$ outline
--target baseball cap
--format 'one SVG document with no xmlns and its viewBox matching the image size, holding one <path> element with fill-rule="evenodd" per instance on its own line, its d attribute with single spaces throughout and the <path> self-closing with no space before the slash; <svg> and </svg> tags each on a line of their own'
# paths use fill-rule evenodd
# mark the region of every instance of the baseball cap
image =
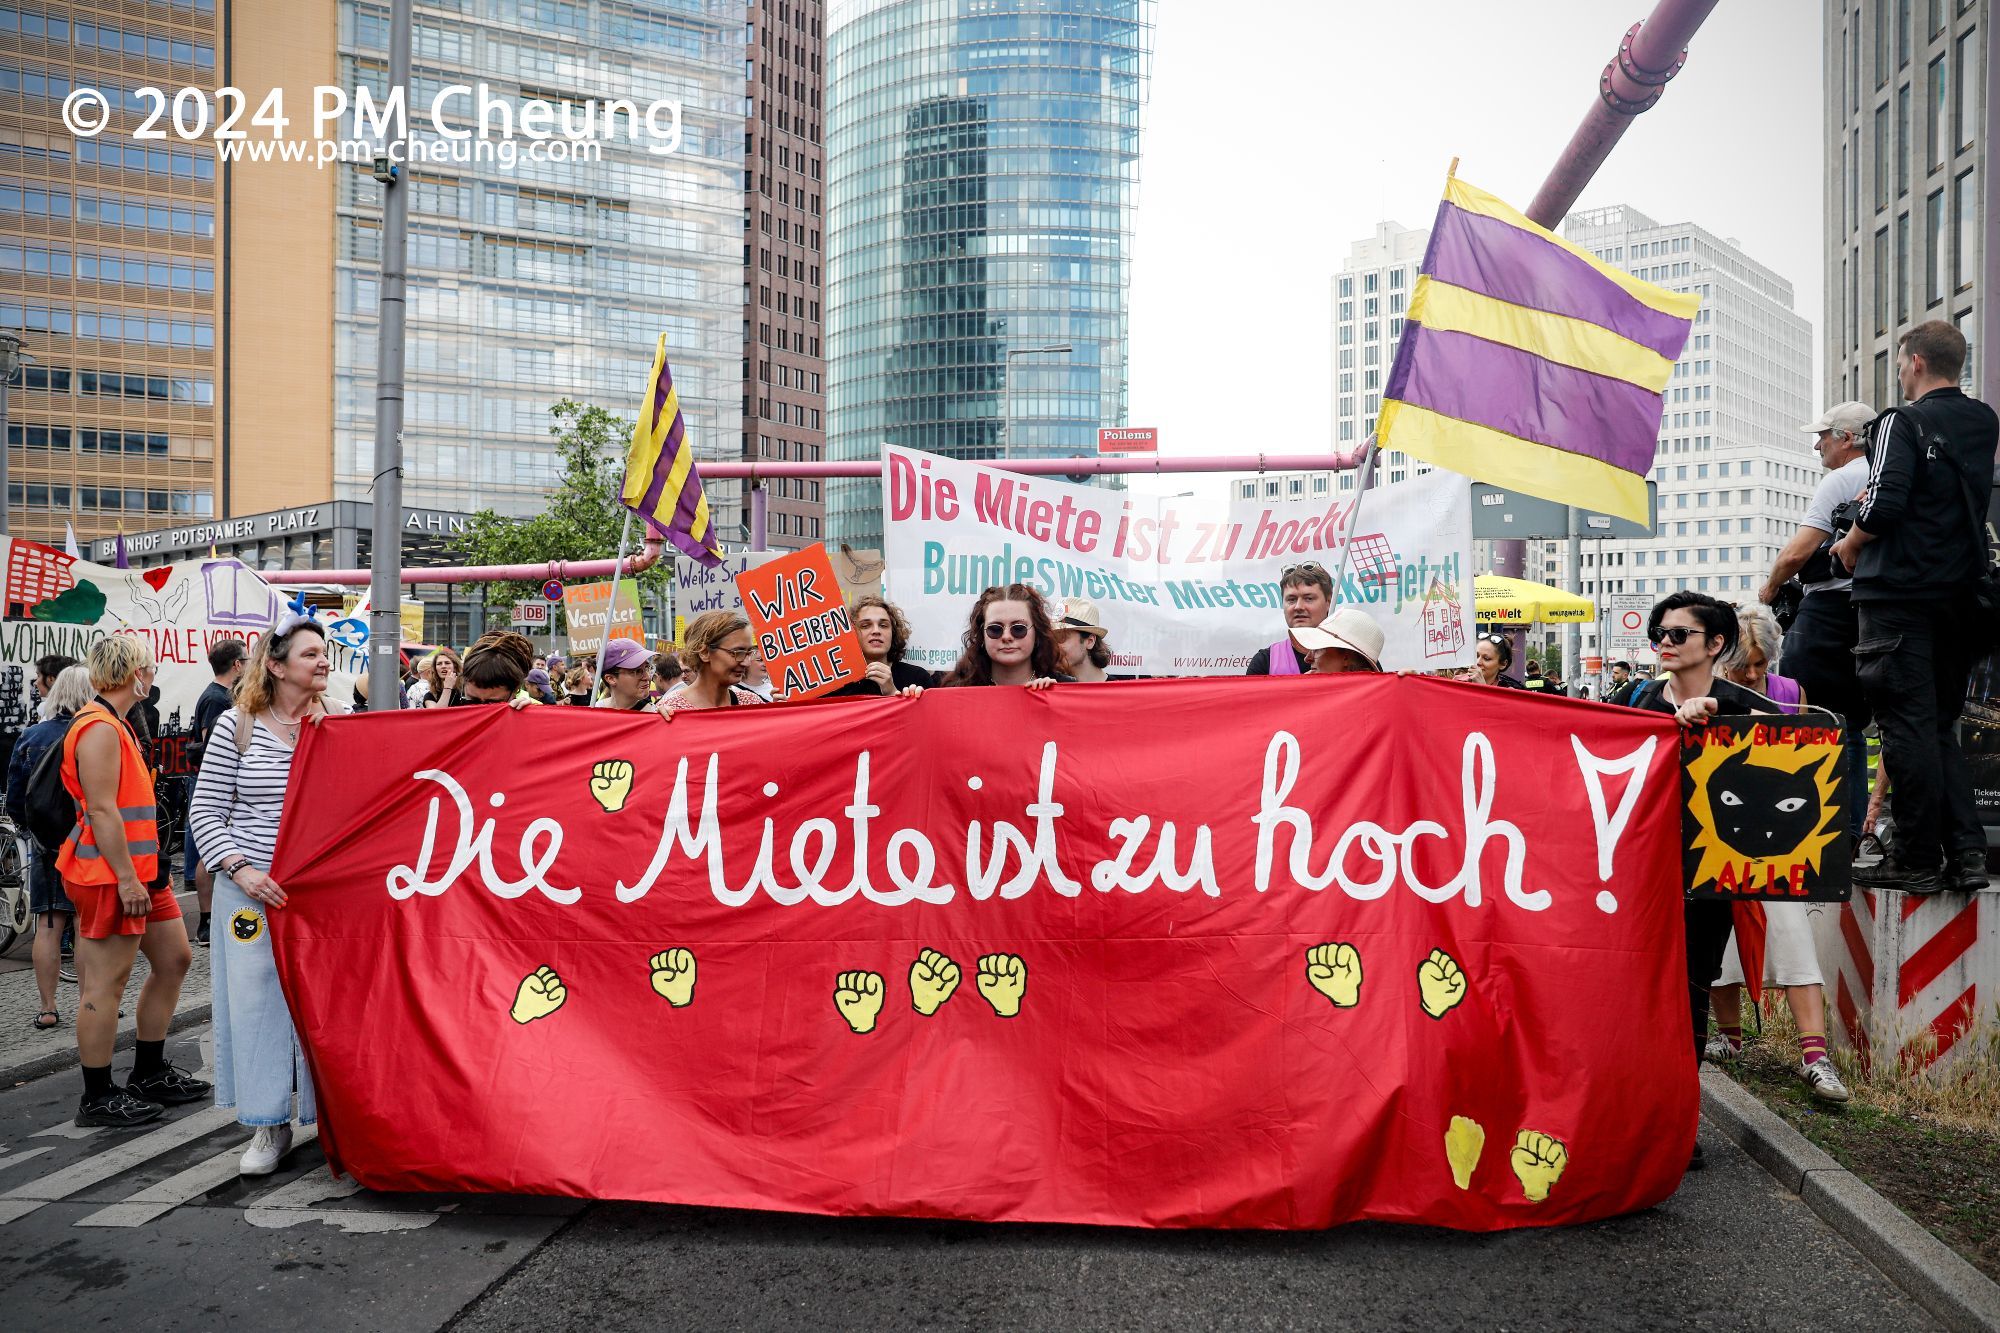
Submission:
<svg viewBox="0 0 2000 1333">
<path fill-rule="evenodd" d="M 643 666 L 651 660 L 651 654 L 641 642 L 625 638 L 613 638 L 605 647 L 600 658 L 600 671 L 624 670 Z"/>
<path fill-rule="evenodd" d="M 1816 420 L 1799 428 L 1802 432 L 1815 435 L 1827 431 L 1836 431 L 1857 434 L 1876 418 L 1877 414 L 1868 404 L 1857 401 L 1846 401 L 1831 407 Z"/>
<path fill-rule="evenodd" d="M 1342 648 L 1357 653 L 1375 670 L 1380 670 L 1380 659 L 1385 639 L 1384 631 L 1368 614 L 1355 607 L 1339 607 L 1318 626 L 1296 627 L 1289 632 L 1300 648 L 1312 653 L 1324 648 Z"/>
<path fill-rule="evenodd" d="M 1092 601 L 1079 597 L 1066 597 L 1060 602 L 1054 626 L 1056 630 L 1068 629 L 1096 634 L 1101 638 L 1108 638 L 1108 633 L 1102 625 L 1100 613 Z"/>
</svg>

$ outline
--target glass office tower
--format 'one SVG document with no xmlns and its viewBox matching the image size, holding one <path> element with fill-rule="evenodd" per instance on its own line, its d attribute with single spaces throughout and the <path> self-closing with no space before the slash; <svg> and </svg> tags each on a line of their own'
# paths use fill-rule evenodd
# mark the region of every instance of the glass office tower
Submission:
<svg viewBox="0 0 2000 1333">
<path fill-rule="evenodd" d="M 1150 70 L 1153 0 L 834 0 L 827 38 L 827 335 L 829 452 L 834 460 L 878 459 L 885 443 L 967 458 L 1070 456 L 1095 453 L 1097 428 L 1124 421 L 1128 286 L 1143 104 Z M 879 483 L 836 479 L 828 486 L 828 538 L 863 548 L 882 544 Z"/>
</svg>

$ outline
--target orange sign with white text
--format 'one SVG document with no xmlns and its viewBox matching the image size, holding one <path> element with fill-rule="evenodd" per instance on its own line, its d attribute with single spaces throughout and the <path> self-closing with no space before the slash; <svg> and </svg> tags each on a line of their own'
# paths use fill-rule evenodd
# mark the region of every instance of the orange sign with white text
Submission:
<svg viewBox="0 0 2000 1333">
<path fill-rule="evenodd" d="M 757 645 L 770 674 L 774 701 L 812 698 L 861 677 L 866 664 L 826 548 L 817 544 L 739 574 L 736 581 Z"/>
</svg>

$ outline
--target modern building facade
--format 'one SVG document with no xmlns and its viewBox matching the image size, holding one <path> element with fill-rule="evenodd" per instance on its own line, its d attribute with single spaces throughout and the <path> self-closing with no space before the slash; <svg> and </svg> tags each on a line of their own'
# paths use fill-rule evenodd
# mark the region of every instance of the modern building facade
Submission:
<svg viewBox="0 0 2000 1333">
<path fill-rule="evenodd" d="M 1143 107 L 1150 77 L 1153 0 L 833 0 L 828 17 L 826 199 L 828 446 L 835 460 L 877 460 L 885 443 L 974 459 L 1092 455 L 1099 426 L 1123 423 L 1126 399 L 1127 304 Z M 848 480 L 828 483 L 828 533 L 859 548 L 881 545 L 879 483 Z"/>
<path fill-rule="evenodd" d="M 215 154 L 200 142 L 139 143 L 129 136 L 146 108 L 134 93 L 138 87 L 217 86 L 221 43 L 216 0 L 107 0 L 84 7 L 55 0 L 9 0 L 0 6 L 0 329 L 22 333 L 33 362 L 14 383 L 5 445 L 9 454 L 8 514 L 14 535 L 60 546 L 69 523 L 82 538 L 214 516 L 221 502 L 218 395 L 224 277 L 219 259 L 219 184 Z M 64 128 L 60 113 L 65 96 L 84 86 L 100 89 L 113 103 L 112 133 L 76 140 Z"/>
<path fill-rule="evenodd" d="M 743 459 L 817 461 L 823 457 L 825 399 L 822 318 L 824 206 L 824 5 L 821 0 L 752 0 L 747 58 L 744 286 L 743 291 Z M 824 536 L 823 480 L 776 478 L 768 481 L 768 547 L 795 550 Z"/>
<path fill-rule="evenodd" d="M 1973 385 L 1983 294 L 1979 290 L 1984 238 L 1992 226 L 1983 202 L 1985 89 L 1989 80 L 1981 62 L 1989 43 L 1990 0 L 1845 0 L 1827 5 L 1824 35 L 1826 158 L 1826 379 L 1834 399 L 1855 398 L 1884 409 L 1900 399 L 1894 367 L 1896 338 L 1916 324 L 1939 318 L 1954 323 L 1975 347 L 1963 380 Z"/>
<path fill-rule="evenodd" d="M 1657 530 L 1653 538 L 1585 541 L 1579 587 L 1586 597 L 1631 593 L 1658 595 L 1687 587 L 1736 601 L 1753 596 L 1802 515 L 1820 470 L 1799 425 L 1813 419 L 1810 324 L 1794 311 L 1791 284 L 1729 241 L 1690 223 L 1660 224 L 1627 205 L 1573 213 L 1565 223 L 1564 236 L 1613 265 L 1670 290 L 1699 292 L 1704 304 L 1668 387 L 1652 476 L 1658 487 Z M 1370 238 L 1356 242 L 1333 283 L 1334 447 L 1348 452 L 1371 433 L 1429 233 L 1384 221 Z M 1316 498 L 1354 489 L 1357 474 L 1347 471 L 1328 483 L 1325 474 L 1276 474 L 1232 480 L 1232 494 L 1241 499 Z M 1571 587 L 1564 542 L 1531 542 L 1528 577 Z M 1392 451 L 1377 462 L 1378 481 L 1395 482 L 1431 469 Z M 1585 627 L 1584 654 L 1595 652 L 1596 626 Z"/>
</svg>

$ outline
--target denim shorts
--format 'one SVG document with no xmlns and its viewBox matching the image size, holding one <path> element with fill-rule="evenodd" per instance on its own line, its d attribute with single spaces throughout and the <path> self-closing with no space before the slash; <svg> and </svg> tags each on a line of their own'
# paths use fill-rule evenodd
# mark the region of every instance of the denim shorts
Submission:
<svg viewBox="0 0 2000 1333">
<path fill-rule="evenodd" d="M 49 913 L 74 914 L 76 909 L 66 894 L 53 857 L 42 855 L 37 848 L 29 851 L 29 892 L 31 913 L 38 915 Z"/>
</svg>

